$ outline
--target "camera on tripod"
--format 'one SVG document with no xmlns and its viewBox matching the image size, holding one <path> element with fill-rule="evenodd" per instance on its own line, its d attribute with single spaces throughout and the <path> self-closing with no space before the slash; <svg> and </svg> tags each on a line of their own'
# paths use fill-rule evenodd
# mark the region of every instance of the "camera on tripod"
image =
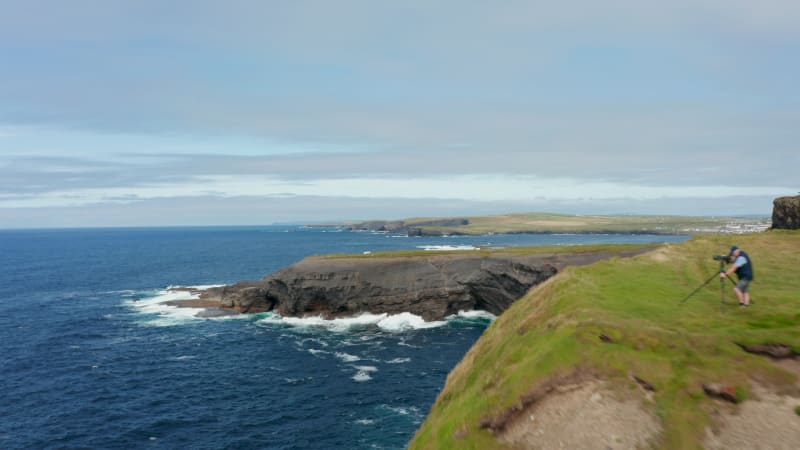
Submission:
<svg viewBox="0 0 800 450">
<path fill-rule="evenodd" d="M 719 261 L 729 262 L 729 259 L 727 255 L 714 255 L 713 258 L 714 260 Z"/>
</svg>

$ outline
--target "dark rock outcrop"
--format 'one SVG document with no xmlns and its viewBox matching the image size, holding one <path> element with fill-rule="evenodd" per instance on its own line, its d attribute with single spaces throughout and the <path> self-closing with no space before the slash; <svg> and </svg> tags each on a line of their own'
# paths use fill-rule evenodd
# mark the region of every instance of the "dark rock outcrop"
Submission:
<svg viewBox="0 0 800 450">
<path fill-rule="evenodd" d="M 391 232 L 398 232 L 404 230 L 406 224 L 402 221 L 385 221 L 378 220 L 374 221 L 370 221 L 354 224 L 348 228 L 352 230 L 368 231 Z"/>
<path fill-rule="evenodd" d="M 800 229 L 800 196 L 791 196 L 776 198 L 773 203 L 772 228 L 777 229 Z"/>
<path fill-rule="evenodd" d="M 719 399 L 734 403 L 739 403 L 740 400 L 736 392 L 736 387 L 732 385 L 722 384 L 703 384 L 702 387 L 703 391 L 710 397 Z"/>
<path fill-rule="evenodd" d="M 583 252 L 567 254 L 547 254 L 481 253 L 400 257 L 349 257 L 339 258 L 311 257 L 257 281 L 248 281 L 211 289 L 202 294 L 201 301 L 217 301 L 221 307 L 242 312 L 275 311 L 285 316 L 321 315 L 327 317 L 350 316 L 364 312 L 394 314 L 408 311 L 427 320 L 438 320 L 462 310 L 485 310 L 499 315 L 532 287 L 546 280 L 565 266 L 587 264 L 613 256 L 607 252 Z"/>
<path fill-rule="evenodd" d="M 754 344 L 750 345 L 746 344 L 738 344 L 742 349 L 750 353 L 768 356 L 777 359 L 792 358 L 798 355 L 789 344 L 778 343 L 766 343 L 764 344 Z"/>
<path fill-rule="evenodd" d="M 644 389 L 651 392 L 655 392 L 656 390 L 655 386 L 651 383 L 635 375 L 632 375 L 632 378 Z"/>
</svg>

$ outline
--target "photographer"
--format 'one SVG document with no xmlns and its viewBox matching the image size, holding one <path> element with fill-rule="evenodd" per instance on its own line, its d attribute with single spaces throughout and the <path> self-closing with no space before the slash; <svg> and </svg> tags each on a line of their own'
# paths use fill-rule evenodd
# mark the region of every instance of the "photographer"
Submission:
<svg viewBox="0 0 800 450">
<path fill-rule="evenodd" d="M 728 277 L 734 272 L 737 274 L 738 282 L 734 288 L 734 290 L 738 298 L 741 307 L 748 307 L 750 303 L 749 285 L 754 277 L 752 262 L 748 254 L 735 245 L 733 245 L 726 260 L 733 265 L 729 269 L 720 273 L 720 278 Z"/>
</svg>

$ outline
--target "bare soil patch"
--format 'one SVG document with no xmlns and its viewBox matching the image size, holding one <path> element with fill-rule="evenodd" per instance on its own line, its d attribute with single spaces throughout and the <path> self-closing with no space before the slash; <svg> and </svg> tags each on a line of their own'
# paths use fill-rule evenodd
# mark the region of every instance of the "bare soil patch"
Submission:
<svg viewBox="0 0 800 450">
<path fill-rule="evenodd" d="M 661 425 L 641 391 L 626 391 L 627 398 L 622 398 L 621 394 L 612 390 L 608 382 L 592 380 L 576 384 L 562 386 L 526 409 L 511 422 L 498 437 L 500 441 L 516 449 L 624 449 L 647 448 L 654 442 L 661 430 Z"/>
<path fill-rule="evenodd" d="M 747 449 L 796 450 L 800 444 L 800 418 L 794 410 L 800 405 L 800 398 L 774 393 L 759 385 L 753 385 L 753 397 L 738 405 L 727 405 L 719 404 L 713 414 L 716 419 L 713 428 L 708 429 L 704 446 L 708 450 L 727 449 Z"/>
<path fill-rule="evenodd" d="M 796 385 L 800 388 L 800 357 L 794 357 L 796 358 L 774 359 L 771 361 L 778 366 L 795 374 L 797 377 Z"/>
</svg>

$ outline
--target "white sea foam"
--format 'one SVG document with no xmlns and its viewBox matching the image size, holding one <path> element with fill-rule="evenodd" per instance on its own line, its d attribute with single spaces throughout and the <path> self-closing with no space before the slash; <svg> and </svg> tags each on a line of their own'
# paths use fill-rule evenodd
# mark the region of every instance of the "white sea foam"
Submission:
<svg viewBox="0 0 800 450">
<path fill-rule="evenodd" d="M 461 251 L 478 250 L 478 248 L 471 245 L 424 245 L 416 247 L 428 251 Z"/>
<path fill-rule="evenodd" d="M 407 416 L 420 416 L 420 410 L 416 407 L 413 406 L 409 407 L 398 407 L 387 405 L 381 405 L 382 408 L 393 412 L 400 415 Z"/>
<path fill-rule="evenodd" d="M 330 352 L 323 350 L 313 349 L 309 349 L 308 352 L 315 356 L 319 355 L 320 354 L 326 354 L 330 353 Z"/>
<path fill-rule="evenodd" d="M 171 285 L 166 288 L 167 290 L 182 289 L 189 289 L 199 291 L 201 291 L 216 287 L 221 287 L 225 285 L 221 284 L 212 284 L 210 285 L 193 285 L 189 286 L 179 285 Z"/>
<path fill-rule="evenodd" d="M 370 425 L 374 424 L 374 420 L 368 419 L 358 419 L 360 420 L 356 420 L 355 423 L 361 425 Z"/>
<path fill-rule="evenodd" d="M 405 357 L 407 358 L 395 358 L 385 362 L 388 364 L 400 364 L 407 363 L 411 361 L 411 358 Z"/>
<path fill-rule="evenodd" d="M 112 290 L 110 291 L 105 291 L 100 293 L 105 295 L 112 294 L 120 294 L 124 296 L 131 296 L 137 293 L 133 290 Z"/>
<path fill-rule="evenodd" d="M 397 345 L 399 346 L 403 346 L 413 348 L 421 348 L 420 346 L 414 345 L 407 343 L 405 339 L 400 339 L 400 340 Z"/>
<path fill-rule="evenodd" d="M 407 312 L 394 315 L 390 315 L 385 313 L 379 314 L 364 313 L 358 316 L 346 318 L 326 319 L 320 316 L 299 318 L 295 317 L 283 317 L 272 312 L 258 322 L 265 324 L 274 324 L 295 327 L 302 327 L 321 328 L 335 332 L 345 332 L 371 326 L 376 326 L 385 331 L 396 332 L 414 329 L 434 328 L 445 325 L 446 321 L 437 321 L 427 322 L 419 316 Z"/>
<path fill-rule="evenodd" d="M 372 379 L 368 372 L 364 371 L 359 371 L 359 372 L 352 377 L 351 377 L 354 381 L 359 382 L 363 382 L 368 381 Z"/>
<path fill-rule="evenodd" d="M 162 295 L 158 295 L 152 298 L 139 300 L 134 302 L 130 302 L 134 308 L 138 309 L 142 313 L 155 316 L 155 318 L 146 322 L 147 325 L 158 326 L 169 326 L 182 324 L 194 320 L 198 320 L 196 315 L 204 310 L 201 308 L 187 308 L 174 306 L 166 304 L 166 302 L 178 300 L 192 299 L 186 292 L 169 292 Z"/>
<path fill-rule="evenodd" d="M 300 346 L 304 346 L 310 343 L 315 345 L 319 345 L 323 347 L 327 347 L 330 345 L 322 339 L 316 338 L 317 337 L 312 337 L 310 338 L 306 338 L 302 339 L 297 342 Z"/>
<path fill-rule="evenodd" d="M 422 329 L 439 327 L 447 324 L 445 321 L 435 321 L 427 322 L 422 317 L 406 312 L 399 314 L 388 316 L 380 320 L 377 324 L 381 329 L 388 331 L 404 331 L 412 329 Z"/>
<path fill-rule="evenodd" d="M 337 358 L 345 362 L 354 362 L 363 359 L 358 356 L 342 352 L 336 352 L 335 354 L 336 358 Z"/>
<path fill-rule="evenodd" d="M 320 316 L 297 318 L 299 317 L 283 317 L 277 314 L 271 313 L 259 321 L 259 323 L 284 325 L 292 327 L 305 328 L 303 327 L 321 328 L 336 332 L 345 332 L 355 328 L 360 328 L 374 324 L 386 316 L 385 314 L 379 315 L 365 313 L 355 317 L 345 318 L 340 318 L 327 320 Z"/>
<path fill-rule="evenodd" d="M 183 324 L 195 320 L 199 320 L 198 313 L 204 312 L 204 308 L 184 307 L 180 307 L 168 304 L 169 302 L 198 299 L 200 295 L 196 292 L 221 285 L 201 285 L 199 286 L 170 286 L 166 289 L 152 292 L 152 296 L 144 296 L 141 298 L 133 298 L 125 300 L 125 304 L 144 314 L 155 316 L 156 317 L 144 323 L 147 325 L 154 326 L 170 326 Z M 179 288 L 186 288 L 191 289 L 194 291 L 180 290 L 174 290 Z"/>
<path fill-rule="evenodd" d="M 425 321 L 422 317 L 406 312 L 391 315 L 384 313 L 380 314 L 364 313 L 357 316 L 343 318 L 327 319 L 320 316 L 304 317 L 284 317 L 274 313 L 268 313 L 256 323 L 287 326 L 295 328 L 317 328 L 342 333 L 373 327 L 389 332 L 400 332 L 445 326 L 450 321 L 465 320 L 469 321 L 478 320 L 496 320 L 496 316 L 486 311 L 478 310 L 472 311 L 462 311 L 447 317 L 441 321 Z M 370 340 L 379 337 L 374 335 L 363 335 L 360 340 Z"/>
<path fill-rule="evenodd" d="M 351 377 L 354 381 L 361 382 L 367 381 L 372 379 L 372 376 L 370 374 L 378 371 L 377 367 L 371 366 L 352 366 L 359 371 L 352 377 Z"/>
<path fill-rule="evenodd" d="M 295 378 L 284 378 L 285 383 L 291 385 L 297 385 L 306 383 L 311 381 L 315 378 L 314 377 L 308 376 L 309 377 Z"/>
<path fill-rule="evenodd" d="M 468 311 L 460 310 L 457 314 L 449 316 L 446 319 L 450 320 L 459 318 L 466 319 L 483 319 L 493 321 L 498 317 L 493 314 L 482 310 L 472 310 Z"/>
</svg>

